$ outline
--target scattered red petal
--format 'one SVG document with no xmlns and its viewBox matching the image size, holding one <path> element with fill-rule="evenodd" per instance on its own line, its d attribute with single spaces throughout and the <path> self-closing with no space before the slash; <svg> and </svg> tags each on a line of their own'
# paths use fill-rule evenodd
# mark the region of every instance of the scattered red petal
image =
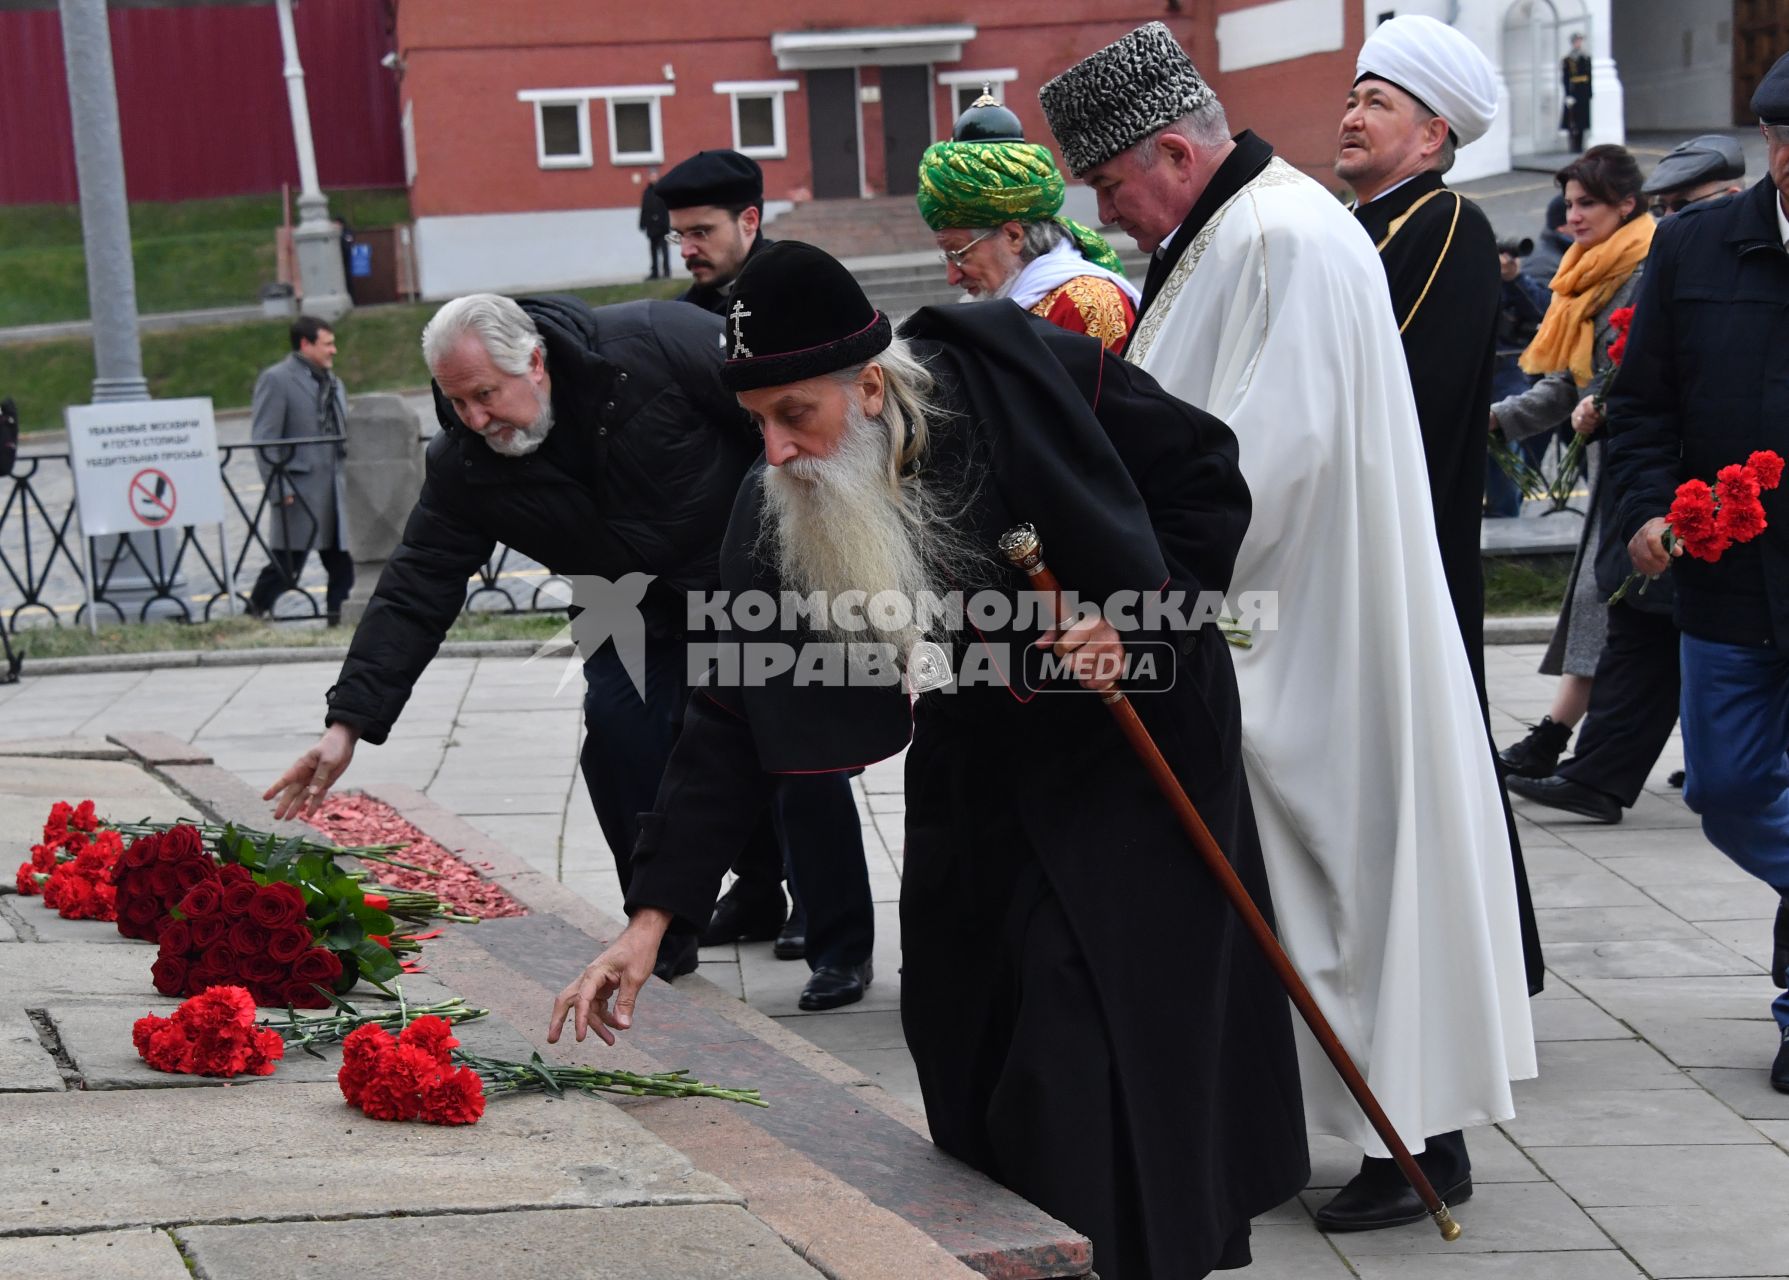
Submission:
<svg viewBox="0 0 1789 1280">
<path fill-rule="evenodd" d="M 378 863 L 366 864 L 382 885 L 428 892 L 440 897 L 457 912 L 489 919 L 525 915 L 528 910 L 498 885 L 480 876 L 471 864 L 437 843 L 388 805 L 363 795 L 352 794 L 333 797 L 325 812 L 307 820 L 330 839 L 344 846 L 409 843 L 392 856 L 439 873 L 433 876 Z"/>
</svg>

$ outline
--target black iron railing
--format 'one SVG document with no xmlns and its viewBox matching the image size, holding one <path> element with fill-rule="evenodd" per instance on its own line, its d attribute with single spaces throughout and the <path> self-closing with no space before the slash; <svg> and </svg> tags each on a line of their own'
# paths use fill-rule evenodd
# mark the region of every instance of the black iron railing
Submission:
<svg viewBox="0 0 1789 1280">
<path fill-rule="evenodd" d="M 86 623 L 88 564 L 92 565 L 94 603 L 102 614 L 122 623 L 172 615 L 191 622 L 224 613 L 233 588 L 239 612 L 247 608 L 252 579 L 270 565 L 279 583 L 271 612 L 280 618 L 321 616 L 321 588 L 307 588 L 296 571 L 299 550 L 315 550 L 323 532 L 313 508 L 286 469 L 299 446 L 332 442 L 333 436 L 267 442 L 220 445 L 220 475 L 226 500 L 225 542 L 218 544 L 212 527 L 92 539 L 91 562 L 82 546 L 69 453 L 61 452 L 21 455 L 9 476 L 0 477 L 0 630 L 17 634 L 22 627 Z M 501 545 L 468 582 L 467 609 L 503 613 L 553 612 L 564 608 L 564 601 L 547 588 L 553 578 Z M 309 528 L 302 548 L 282 537 L 289 555 L 278 554 L 268 536 L 282 518 L 290 528 Z M 274 495 L 291 495 L 290 506 Z"/>
</svg>

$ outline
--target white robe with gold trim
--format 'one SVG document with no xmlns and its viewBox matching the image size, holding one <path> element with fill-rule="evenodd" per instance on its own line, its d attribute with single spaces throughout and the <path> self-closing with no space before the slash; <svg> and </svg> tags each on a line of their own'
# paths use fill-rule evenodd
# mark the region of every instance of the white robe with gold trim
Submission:
<svg viewBox="0 0 1789 1280">
<path fill-rule="evenodd" d="M 1426 1136 L 1512 1117 L 1511 1081 L 1537 1074 L 1511 856 L 1479 707 L 1441 568 L 1415 405 L 1381 265 L 1366 234 L 1333 195 L 1277 158 L 1201 229 L 1141 323 L 1128 355 L 1173 393 L 1225 420 L 1237 435 L 1254 514 L 1233 574 L 1233 590 L 1277 592 L 1278 630 L 1257 630 L 1252 649 L 1235 651 L 1246 765 L 1283 943 L 1407 1144 L 1417 1151 Z M 1300 1060 L 1310 1129 L 1388 1154 L 1300 1021 Z"/>
</svg>

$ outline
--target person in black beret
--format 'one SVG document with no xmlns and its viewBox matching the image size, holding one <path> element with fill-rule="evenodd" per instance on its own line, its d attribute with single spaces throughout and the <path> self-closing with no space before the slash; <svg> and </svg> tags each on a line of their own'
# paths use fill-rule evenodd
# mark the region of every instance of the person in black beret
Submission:
<svg viewBox="0 0 1789 1280">
<path fill-rule="evenodd" d="M 1685 771 L 1683 798 L 1712 844 L 1779 893 L 1770 976 L 1779 992 L 1772 1006 L 1779 1040 L 1769 1081 L 1789 1094 L 1789 714 L 1789 509 L 1783 486 L 1761 494 L 1767 527 L 1753 540 L 1730 547 L 1711 563 L 1688 558 L 1662 541 L 1676 488 L 1691 478 L 1713 483 L 1721 469 L 1766 451 L 1789 458 L 1789 346 L 1781 339 L 1789 320 L 1789 54 L 1768 71 L 1750 102 L 1768 146 L 1769 175 L 1738 196 L 1691 205 L 1660 224 L 1629 328 L 1626 352 L 1609 394 L 1606 478 L 1619 497 L 1615 521 L 1635 571 L 1675 579 L 1674 617 L 1680 633 L 1680 709 Z"/>
<path fill-rule="evenodd" d="M 1249 1220 L 1302 1188 L 1309 1162 L 1287 1000 L 1096 696 L 1115 681 L 1091 664 L 1123 658 L 1121 681 L 1255 900 L 1272 911 L 1241 760 L 1237 695 L 1229 648 L 1213 624 L 1183 615 L 1136 634 L 1094 614 L 1063 632 L 1022 605 L 1026 578 L 997 554 L 999 536 L 1023 521 L 1039 528 L 1051 568 L 1082 601 L 1146 603 L 1224 591 L 1251 510 L 1231 431 L 1101 346 L 1000 300 L 919 310 L 895 334 L 842 265 L 811 245 L 783 241 L 748 261 L 727 312 L 725 380 L 760 428 L 766 450 L 740 490 L 721 556 L 725 589 L 818 603 L 802 616 L 720 637 L 715 679 L 692 698 L 654 813 L 644 818 L 627 903 L 631 925 L 553 1004 L 548 1039 L 557 1039 L 568 1013 L 607 1042 L 630 1024 L 664 929 L 704 913 L 767 777 L 856 767 L 907 750 L 900 1007 L 934 1142 L 1090 1237 L 1097 1274 L 1109 1280 L 1196 1276 L 1249 1262 Z M 766 678 L 728 677 L 726 653 L 740 639 L 783 656 Z M 1174 1013 L 1161 1016 L 1160 976 L 1177 973 Z M 962 614 L 915 604 L 965 595 Z"/>
<path fill-rule="evenodd" d="M 733 284 L 748 258 L 772 242 L 762 236 L 763 174 L 757 162 L 731 149 L 704 150 L 676 165 L 659 180 L 655 190 L 670 211 L 670 241 L 679 248 L 683 262 L 696 282 L 678 300 L 692 303 L 717 314 L 726 311 Z"/>
</svg>

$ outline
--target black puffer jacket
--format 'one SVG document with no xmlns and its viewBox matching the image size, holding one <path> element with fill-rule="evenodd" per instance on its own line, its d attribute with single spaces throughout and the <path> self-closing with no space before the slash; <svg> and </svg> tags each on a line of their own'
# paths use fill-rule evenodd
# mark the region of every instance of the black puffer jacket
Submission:
<svg viewBox="0 0 1789 1280">
<path fill-rule="evenodd" d="M 468 581 L 500 541 L 560 574 L 598 575 L 613 580 L 635 571 L 655 575 L 642 605 L 649 633 L 683 634 L 686 592 L 711 588 L 718 580 L 718 550 L 740 481 L 762 446 L 745 415 L 720 383 L 723 323 L 698 308 L 665 301 L 634 302 L 594 309 L 569 296 L 519 299 L 544 338 L 555 425 L 538 451 L 519 459 L 498 455 L 459 421 L 436 388 L 436 408 L 443 430 L 428 446 L 425 483 L 400 545 L 381 576 L 336 685 L 329 692 L 327 721 L 349 723 L 370 743 L 383 742 L 421 673 L 465 603 Z"/>
<path fill-rule="evenodd" d="M 1666 515 L 1678 484 L 1693 477 L 1713 483 L 1721 466 L 1745 462 L 1753 451 L 1770 450 L 1789 458 L 1789 267 L 1776 214 L 1778 194 L 1768 175 L 1747 192 L 1689 208 L 1662 223 L 1654 242 L 1623 362 L 1608 399 L 1610 446 L 1605 465 L 1617 494 L 1619 537 L 1630 538 L 1648 519 Z M 1768 526 L 1754 542 L 1732 546 L 1713 565 L 1683 557 L 1674 562 L 1677 625 L 1687 634 L 1725 644 L 1789 648 L 1789 487 L 1762 495 Z"/>
</svg>

